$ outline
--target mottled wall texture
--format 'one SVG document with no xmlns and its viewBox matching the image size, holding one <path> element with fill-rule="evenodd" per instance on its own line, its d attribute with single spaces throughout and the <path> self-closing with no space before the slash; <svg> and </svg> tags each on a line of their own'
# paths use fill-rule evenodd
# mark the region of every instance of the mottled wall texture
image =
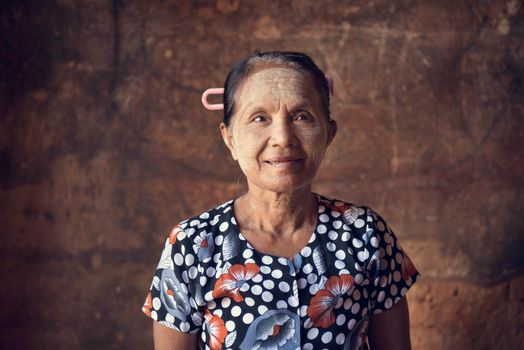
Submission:
<svg viewBox="0 0 524 350">
<path fill-rule="evenodd" d="M 321 193 L 373 207 L 388 220 L 424 277 L 409 293 L 413 349 L 522 349 L 524 320 L 524 8 L 518 0 L 326 1 L 210 1 L 88 0 L 0 1 L 0 221 L 1 286 L 0 349 L 144 349 L 152 347 L 151 322 L 140 311 L 165 238 L 177 221 L 236 196 L 245 188 L 240 172 L 220 142 L 218 131 L 220 113 L 204 111 L 199 98 L 205 88 L 221 85 L 231 64 L 256 49 L 300 50 L 309 53 L 336 81 L 332 110 L 340 129 L 313 188 Z"/>
</svg>

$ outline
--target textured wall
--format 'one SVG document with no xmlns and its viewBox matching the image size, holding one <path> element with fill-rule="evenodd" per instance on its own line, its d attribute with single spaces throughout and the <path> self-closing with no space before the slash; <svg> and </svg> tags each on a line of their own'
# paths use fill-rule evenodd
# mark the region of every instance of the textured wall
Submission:
<svg viewBox="0 0 524 350">
<path fill-rule="evenodd" d="M 0 2 L 0 253 L 2 257 L 1 288 L 0 348 L 78 349 L 151 348 L 150 321 L 139 312 L 165 237 L 175 222 L 239 194 L 243 187 L 237 167 L 228 157 L 218 138 L 219 114 L 205 111 L 200 104 L 200 94 L 205 88 L 220 85 L 232 63 L 257 48 L 307 51 L 335 80 L 335 97 L 331 111 L 339 123 L 339 133 L 319 174 L 315 191 L 368 205 L 379 211 L 390 223 L 424 277 L 409 293 L 414 349 L 515 349 L 524 342 L 524 256 L 521 252 L 524 244 L 524 12 L 519 1 L 293 1 L 243 2 L 231 0 L 205 1 L 69 1 L 4 1 Z"/>
</svg>

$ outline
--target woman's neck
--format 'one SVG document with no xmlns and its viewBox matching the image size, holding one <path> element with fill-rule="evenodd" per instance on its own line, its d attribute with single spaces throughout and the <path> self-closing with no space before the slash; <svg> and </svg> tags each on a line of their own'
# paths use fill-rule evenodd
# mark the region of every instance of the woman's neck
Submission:
<svg viewBox="0 0 524 350">
<path fill-rule="evenodd" d="M 311 227 L 315 225 L 318 211 L 318 204 L 316 196 L 311 192 L 311 188 L 308 186 L 301 189 L 287 193 L 277 193 L 259 189 L 251 186 L 248 192 L 235 201 L 235 214 L 240 222 L 238 223 L 245 229 L 258 232 L 269 233 L 273 235 L 290 237 L 302 229 Z"/>
</svg>

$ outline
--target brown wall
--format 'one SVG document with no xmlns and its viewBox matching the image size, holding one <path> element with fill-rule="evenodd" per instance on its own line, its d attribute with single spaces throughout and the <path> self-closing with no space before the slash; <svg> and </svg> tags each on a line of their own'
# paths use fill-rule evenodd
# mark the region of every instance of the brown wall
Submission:
<svg viewBox="0 0 524 350">
<path fill-rule="evenodd" d="M 339 134 L 328 153 L 314 188 L 320 193 L 371 206 L 386 217 L 424 277 L 408 294 L 411 309 L 413 349 L 517 349 L 523 344 L 524 306 L 524 236 L 524 10 L 518 1 L 297 1 L 150 1 L 146 0 L 82 1 L 0 1 L 0 204 L 1 304 L 0 349 L 142 349 L 151 347 L 150 322 L 140 311 L 165 237 L 175 222 L 231 198 L 243 189 L 239 171 L 218 141 L 219 114 L 203 110 L 199 96 L 205 88 L 221 85 L 231 64 L 257 48 L 307 51 L 335 80 L 335 98 L 331 109 L 339 124 Z"/>
</svg>

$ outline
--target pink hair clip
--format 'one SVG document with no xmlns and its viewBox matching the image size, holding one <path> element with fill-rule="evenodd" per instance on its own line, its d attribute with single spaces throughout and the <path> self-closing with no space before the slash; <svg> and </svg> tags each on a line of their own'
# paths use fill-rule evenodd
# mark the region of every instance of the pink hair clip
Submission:
<svg viewBox="0 0 524 350">
<path fill-rule="evenodd" d="M 207 99 L 209 95 L 223 95 L 224 93 L 224 88 L 210 88 L 206 90 L 205 90 L 203 94 L 201 99 L 202 103 L 206 109 L 211 111 L 218 110 L 222 110 L 224 109 L 224 105 L 223 103 L 217 104 L 210 104 Z"/>
<path fill-rule="evenodd" d="M 205 90 L 203 94 L 202 95 L 201 100 L 204 107 L 208 110 L 212 111 L 219 110 L 223 110 L 224 108 L 224 104 L 222 103 L 216 104 L 212 104 L 208 102 L 208 96 L 211 95 L 223 95 L 224 93 L 224 88 L 210 88 L 206 90 Z M 328 84 L 329 91 L 331 96 L 334 96 L 334 87 L 333 80 L 330 76 L 326 75 L 325 74 L 325 78 Z"/>
</svg>

